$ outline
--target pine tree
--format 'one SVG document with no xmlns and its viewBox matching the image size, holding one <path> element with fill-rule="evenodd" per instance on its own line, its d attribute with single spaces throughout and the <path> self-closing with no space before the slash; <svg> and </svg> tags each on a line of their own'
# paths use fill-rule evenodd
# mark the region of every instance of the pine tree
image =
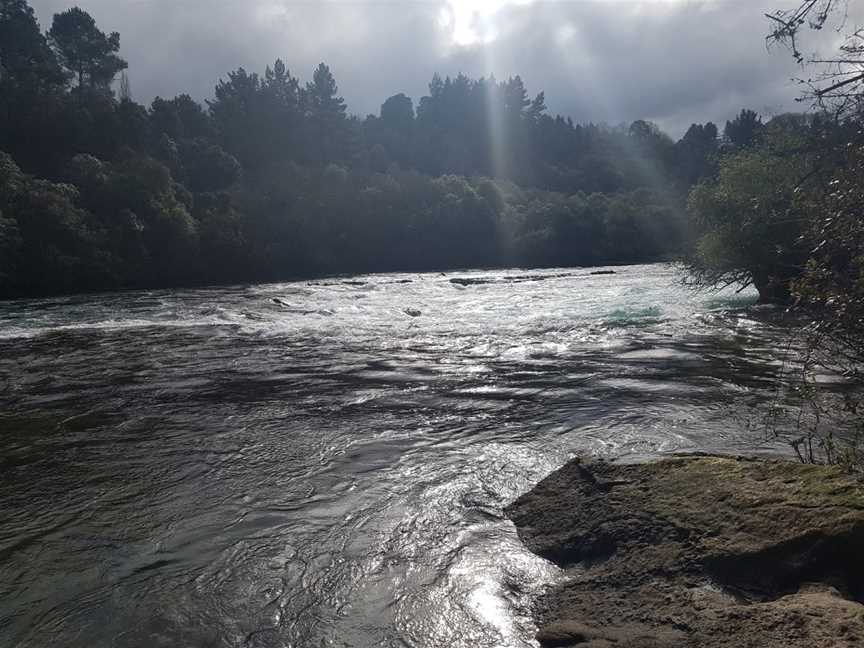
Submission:
<svg viewBox="0 0 864 648">
<path fill-rule="evenodd" d="M 60 62 L 73 78 L 78 88 L 104 91 L 110 93 L 110 87 L 117 74 L 128 67 L 128 63 L 117 55 L 120 47 L 120 33 L 114 32 L 107 35 L 98 29 L 92 16 L 77 6 L 64 12 L 55 15 L 48 35 Z"/>
</svg>

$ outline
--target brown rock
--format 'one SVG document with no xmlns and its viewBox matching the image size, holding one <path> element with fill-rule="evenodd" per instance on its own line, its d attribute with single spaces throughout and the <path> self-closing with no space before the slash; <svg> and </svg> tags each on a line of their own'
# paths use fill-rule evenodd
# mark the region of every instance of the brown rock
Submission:
<svg viewBox="0 0 864 648">
<path fill-rule="evenodd" d="M 526 546 L 569 571 L 570 581 L 548 593 L 538 605 L 539 640 L 543 646 L 689 647 L 832 648 L 855 645 L 864 635 L 864 492 L 859 481 L 836 468 L 722 457 L 679 457 L 655 463 L 634 465 L 571 462 L 507 508 Z"/>
</svg>

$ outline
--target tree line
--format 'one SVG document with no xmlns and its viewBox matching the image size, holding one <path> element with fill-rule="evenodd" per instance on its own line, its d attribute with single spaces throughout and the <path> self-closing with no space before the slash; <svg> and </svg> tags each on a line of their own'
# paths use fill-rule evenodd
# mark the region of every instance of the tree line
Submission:
<svg viewBox="0 0 864 648">
<path fill-rule="evenodd" d="M 799 62 L 812 61 L 804 97 L 813 100 L 814 110 L 806 115 L 787 115 L 765 124 L 753 120 L 747 145 L 719 157 L 717 174 L 702 179 L 690 193 L 688 208 L 695 235 L 688 256 L 690 277 L 698 286 L 755 285 L 763 302 L 782 305 L 792 316 L 793 337 L 788 346 L 801 351 L 797 362 L 790 362 L 791 379 L 780 382 L 793 398 L 776 406 L 771 416 L 772 429 L 793 428 L 792 444 L 802 461 L 828 461 L 864 471 L 864 223 L 864 74 L 863 31 L 846 25 L 842 0 L 802 1 L 770 15 L 769 42 L 786 46 Z M 805 57 L 807 31 L 825 28 L 833 18 L 847 30 L 836 55 Z M 823 377 L 832 376 L 835 383 L 826 385 Z M 798 408 L 789 407 L 790 402 L 804 403 Z"/>
<path fill-rule="evenodd" d="M 668 258 L 680 252 L 690 236 L 684 200 L 691 185 L 715 172 L 719 152 L 746 139 L 747 119 L 730 121 L 721 137 L 715 124 L 694 124 L 678 142 L 646 120 L 619 126 L 583 124 L 547 112 L 544 92 L 530 97 L 521 78 L 434 77 L 419 103 L 400 93 L 385 100 L 379 114 L 360 118 L 349 113 L 330 68 L 322 63 L 304 84 L 279 59 L 259 74 L 240 69 L 227 73 L 204 106 L 185 94 L 144 105 L 134 102 L 118 33 L 104 33 L 88 13 L 76 7 L 55 15 L 50 29 L 43 34 L 26 0 L 0 0 L 0 295 L 9 296 L 124 288 L 289 279 L 320 274 L 514 265 L 542 266 L 632 263 Z"/>
</svg>

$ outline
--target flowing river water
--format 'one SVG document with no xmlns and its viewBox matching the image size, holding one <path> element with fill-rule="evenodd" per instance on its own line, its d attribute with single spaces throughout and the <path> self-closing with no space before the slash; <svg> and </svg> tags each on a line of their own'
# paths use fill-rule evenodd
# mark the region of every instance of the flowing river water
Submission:
<svg viewBox="0 0 864 648">
<path fill-rule="evenodd" d="M 529 607 L 542 587 L 557 578 L 557 569 L 523 549 L 502 508 L 575 454 L 633 459 L 678 451 L 779 452 L 754 422 L 773 397 L 773 377 L 783 359 L 783 334 L 750 293 L 694 293 L 683 288 L 671 265 L 620 267 L 615 275 L 593 275 L 587 270 L 502 271 L 374 276 L 247 287 L 138 292 L 0 303 L 0 645 L 22 647 L 316 647 L 519 648 L 535 645 Z"/>
</svg>

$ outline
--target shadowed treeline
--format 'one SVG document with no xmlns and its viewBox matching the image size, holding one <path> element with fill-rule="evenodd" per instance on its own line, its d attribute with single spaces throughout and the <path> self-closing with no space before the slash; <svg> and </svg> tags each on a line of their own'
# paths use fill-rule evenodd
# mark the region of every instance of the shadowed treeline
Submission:
<svg viewBox="0 0 864 648">
<path fill-rule="evenodd" d="M 531 99 L 520 77 L 505 80 L 435 77 L 418 104 L 400 93 L 384 101 L 379 116 L 350 117 L 330 69 L 322 63 L 304 84 L 279 60 L 261 75 L 240 69 L 228 74 L 204 107 L 185 95 L 143 106 L 134 101 L 123 61 L 119 56 L 120 35 L 102 33 L 88 13 L 76 8 L 57 15 L 44 35 L 25 0 L 0 0 L 0 296 L 136 287 L 269 280 L 330 273 L 513 265 L 544 266 L 632 263 L 667 258 L 679 252 L 687 236 L 682 206 L 689 187 L 712 170 L 720 141 L 714 124 L 693 125 L 678 143 L 644 120 L 626 126 L 578 125 L 568 118 L 547 116 L 543 92 Z"/>
</svg>

